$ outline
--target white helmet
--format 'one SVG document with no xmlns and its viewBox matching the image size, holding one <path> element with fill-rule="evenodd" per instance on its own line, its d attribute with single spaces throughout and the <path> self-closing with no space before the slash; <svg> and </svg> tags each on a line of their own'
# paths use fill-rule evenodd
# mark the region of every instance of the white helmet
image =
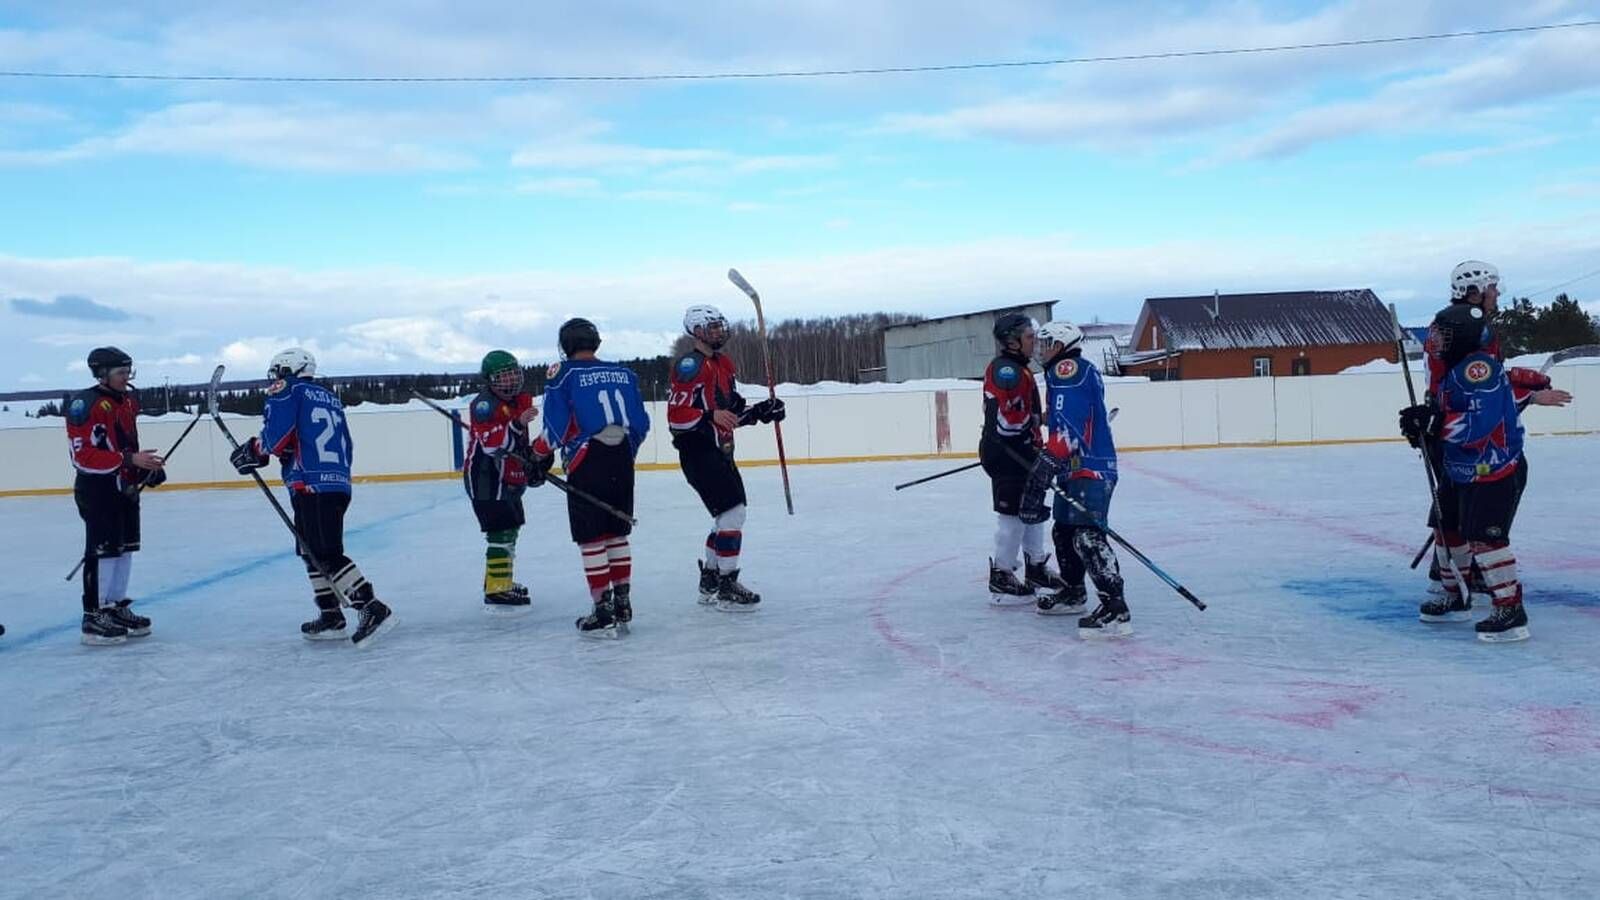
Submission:
<svg viewBox="0 0 1600 900">
<path fill-rule="evenodd" d="M 1451 273 L 1451 301 L 1460 301 L 1466 299 L 1470 291 L 1475 288 L 1481 293 L 1486 292 L 1489 287 L 1499 283 L 1499 273 L 1495 266 L 1478 260 L 1467 260 L 1457 265 Z"/>
<path fill-rule="evenodd" d="M 689 307 L 684 314 L 683 323 L 686 334 L 693 335 L 696 329 L 713 325 L 719 325 L 726 329 L 728 323 L 725 317 L 717 307 L 706 304 L 698 304 Z"/>
<path fill-rule="evenodd" d="M 316 360 L 310 352 L 304 349 L 296 347 L 282 350 L 272 358 L 268 368 L 268 377 L 275 380 L 296 377 L 313 378 L 316 372 Z"/>
<path fill-rule="evenodd" d="M 1038 346 L 1042 354 L 1044 347 L 1053 344 L 1062 344 L 1062 351 L 1070 351 L 1079 347 L 1084 337 L 1082 329 L 1069 321 L 1051 321 L 1038 328 L 1036 333 Z"/>
</svg>

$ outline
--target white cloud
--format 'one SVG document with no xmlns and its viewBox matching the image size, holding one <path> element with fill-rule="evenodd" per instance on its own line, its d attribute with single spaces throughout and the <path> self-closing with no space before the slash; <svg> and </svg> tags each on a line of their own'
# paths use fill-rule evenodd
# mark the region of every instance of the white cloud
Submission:
<svg viewBox="0 0 1600 900">
<path fill-rule="evenodd" d="M 19 383 L 28 384 L 40 384 L 45 383 L 46 379 L 42 376 L 35 372 L 26 372 L 18 378 Z"/>
<path fill-rule="evenodd" d="M 164 357 L 153 359 L 147 362 L 141 362 L 139 364 L 154 367 L 190 367 L 202 365 L 206 360 L 198 354 L 190 352 L 177 356 Z"/>
<path fill-rule="evenodd" d="M 597 179 L 582 177 L 553 177 L 538 179 L 524 179 L 516 183 L 514 190 L 519 193 L 565 196 L 593 196 L 599 193 L 600 183 Z"/>
<path fill-rule="evenodd" d="M 1518 153 L 1526 150 L 1542 148 L 1558 143 L 1560 139 L 1553 135 L 1525 140 L 1446 151 L 1439 151 L 1422 155 L 1417 158 L 1417 163 L 1424 166 L 1434 167 L 1460 165 L 1487 158 Z"/>
<path fill-rule="evenodd" d="M 980 134 L 1025 141 L 1078 141 L 1098 144 L 1218 126 L 1252 111 L 1256 104 L 1238 93 L 1214 88 L 1178 87 L 1130 102 L 1128 98 L 1106 99 L 1053 98 L 1049 99 L 1014 98 L 965 107 L 933 115 L 908 114 L 892 115 L 885 120 L 884 129 L 893 132 L 920 132 L 949 137 L 967 137 Z"/>
<path fill-rule="evenodd" d="M 551 323 L 552 317 L 548 312 L 529 303 L 512 303 L 500 302 L 472 309 L 464 313 L 463 320 L 470 324 L 519 331 L 524 331 L 547 326 Z"/>
</svg>

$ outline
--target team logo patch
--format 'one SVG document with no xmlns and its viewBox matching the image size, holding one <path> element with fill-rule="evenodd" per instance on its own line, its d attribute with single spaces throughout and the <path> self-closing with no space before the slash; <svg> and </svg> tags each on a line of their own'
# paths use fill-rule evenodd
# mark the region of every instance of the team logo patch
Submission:
<svg viewBox="0 0 1600 900">
<path fill-rule="evenodd" d="M 1058 362 L 1055 368 L 1055 373 L 1058 378 L 1065 379 L 1069 379 L 1073 377 L 1077 374 L 1078 368 L 1077 360 L 1068 358 Z"/>
<path fill-rule="evenodd" d="M 1489 363 L 1481 360 L 1476 360 L 1466 366 L 1464 373 L 1466 380 L 1472 383 L 1481 383 L 1486 381 L 1491 377 L 1493 370 Z"/>
<path fill-rule="evenodd" d="M 81 422 L 85 417 L 87 410 L 87 405 L 81 397 L 73 400 L 69 410 L 69 415 L 73 420 Z"/>
<path fill-rule="evenodd" d="M 677 365 L 680 375 L 686 378 L 694 376 L 698 372 L 700 365 L 698 358 L 691 354 L 681 358 Z"/>
<path fill-rule="evenodd" d="M 547 369 L 546 376 L 547 380 L 552 379 L 559 373 L 562 364 L 558 362 L 553 362 Z"/>
<path fill-rule="evenodd" d="M 106 411 L 111 411 L 112 406 L 109 400 L 101 399 L 98 404 L 100 409 Z"/>
<path fill-rule="evenodd" d="M 997 368 L 995 372 L 995 380 L 998 385 L 1002 387 L 1012 387 L 1019 383 L 1020 377 L 1017 369 L 1014 365 L 1006 364 Z"/>
<path fill-rule="evenodd" d="M 278 379 L 268 386 L 266 390 L 267 396 L 274 396 L 283 391 L 287 386 L 286 380 L 282 379 Z"/>
<path fill-rule="evenodd" d="M 489 400 L 480 400 L 474 406 L 473 410 L 475 418 L 481 421 L 485 421 L 489 419 L 491 415 L 492 405 Z"/>
</svg>

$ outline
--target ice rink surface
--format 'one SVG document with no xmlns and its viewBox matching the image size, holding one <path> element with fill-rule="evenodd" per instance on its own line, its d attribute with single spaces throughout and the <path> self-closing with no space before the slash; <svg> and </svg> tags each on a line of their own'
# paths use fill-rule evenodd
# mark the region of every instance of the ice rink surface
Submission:
<svg viewBox="0 0 1600 900">
<path fill-rule="evenodd" d="M 984 583 L 992 529 L 986 479 L 976 470 L 895 494 L 890 485 L 951 466 L 940 461 L 794 468 L 797 516 L 785 517 L 776 469 L 750 469 L 745 581 L 766 596 L 758 614 L 730 616 L 696 606 L 694 567 L 709 521 L 678 472 L 640 474 L 633 636 L 611 644 L 580 641 L 571 622 L 588 604 L 558 493 L 533 491 L 517 564 L 536 606 L 524 619 L 492 620 L 480 612 L 482 542 L 458 482 L 358 485 L 347 547 L 403 621 L 371 652 L 301 641 L 297 626 L 313 610 L 302 570 L 281 527 L 256 490 L 148 494 L 132 592 L 155 622 L 154 636 L 117 648 L 78 645 L 76 587 L 60 580 L 79 552 L 81 529 L 68 497 L 0 500 L 6 571 L 0 644 L 0 895 L 8 897 L 1182 897 L 1575 897 L 1600 895 L 1600 491 L 1591 478 L 1600 438 L 1532 439 L 1531 481 L 1513 537 L 1527 583 L 1532 641 L 1484 646 L 1467 625 L 1425 626 L 1414 615 L 1425 579 L 1405 566 L 1425 535 L 1421 463 L 1401 444 L 1126 454 L 1112 524 L 1212 605 L 1198 613 L 1123 553 L 1136 636 L 1119 643 L 1080 642 L 1072 620 L 989 606 Z"/>
</svg>

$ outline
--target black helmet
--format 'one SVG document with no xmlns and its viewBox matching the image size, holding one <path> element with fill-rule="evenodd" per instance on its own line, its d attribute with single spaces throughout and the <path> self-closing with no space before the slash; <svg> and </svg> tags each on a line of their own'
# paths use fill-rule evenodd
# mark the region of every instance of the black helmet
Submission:
<svg viewBox="0 0 1600 900">
<path fill-rule="evenodd" d="M 1490 342 L 1490 334 L 1487 317 L 1479 306 L 1465 304 L 1454 304 L 1438 312 L 1430 327 L 1428 339 L 1446 366 L 1452 368 L 1473 352 L 1481 349 Z"/>
<path fill-rule="evenodd" d="M 562 324 L 558 332 L 558 343 L 563 356 L 569 358 L 579 352 L 597 350 L 601 342 L 599 332 L 593 323 L 583 318 L 573 318 Z"/>
<path fill-rule="evenodd" d="M 1020 338 L 1024 331 L 1035 326 L 1031 318 L 1020 313 L 1008 313 L 1001 316 L 996 320 L 993 330 L 994 337 L 1003 347 Z"/>
<path fill-rule="evenodd" d="M 87 362 L 93 376 L 97 379 L 105 378 L 112 370 L 123 367 L 132 367 L 132 359 L 128 354 L 116 347 L 100 347 L 91 351 L 87 358 Z"/>
</svg>

